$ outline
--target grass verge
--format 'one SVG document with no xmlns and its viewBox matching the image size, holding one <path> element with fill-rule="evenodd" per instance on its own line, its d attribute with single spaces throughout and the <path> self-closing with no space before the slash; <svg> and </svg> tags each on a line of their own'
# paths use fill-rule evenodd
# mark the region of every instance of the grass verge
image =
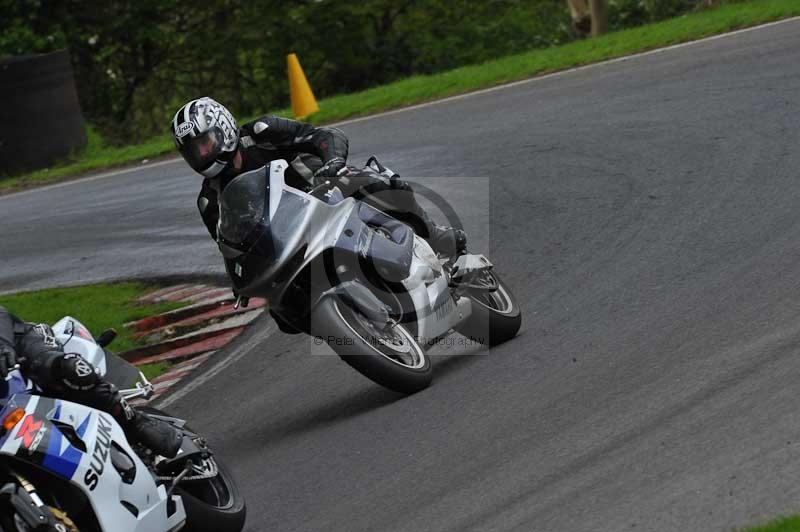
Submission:
<svg viewBox="0 0 800 532">
<path fill-rule="evenodd" d="M 540 49 L 436 74 L 415 76 L 382 86 L 355 93 L 326 98 L 319 102 L 321 110 L 308 120 L 313 123 L 321 124 L 384 111 L 455 95 L 552 72 L 654 49 L 789 17 L 800 15 L 800 3 L 796 0 L 752 0 L 745 2 L 725 5 L 660 22 L 611 33 L 600 37 L 545 49 Z M 32 173 L 0 180 L 0 194 L 60 181 L 89 171 L 152 158 L 173 151 L 173 143 L 167 135 L 156 137 L 144 143 L 133 146 L 116 148 L 104 146 L 99 136 L 89 130 L 89 143 L 75 162 Z M 277 115 L 290 115 L 288 108 L 274 111 Z"/>
<path fill-rule="evenodd" d="M 800 516 L 792 516 L 788 517 L 782 517 L 764 525 L 759 526 L 746 529 L 745 532 L 800 532 Z"/>
<path fill-rule="evenodd" d="M 128 350 L 138 345 L 127 328 L 123 327 L 125 323 L 185 306 L 183 303 L 167 303 L 143 305 L 136 302 L 139 297 L 155 288 L 142 283 L 128 282 L 129 283 L 101 284 L 76 287 L 51 289 L 0 296 L 0 304 L 26 321 L 53 324 L 61 318 L 68 315 L 80 320 L 93 334 L 97 335 L 107 328 L 115 328 L 119 333 L 111 347 L 116 352 Z M 164 363 L 144 365 L 140 368 L 148 378 L 152 378 L 166 371 L 170 365 Z"/>
</svg>

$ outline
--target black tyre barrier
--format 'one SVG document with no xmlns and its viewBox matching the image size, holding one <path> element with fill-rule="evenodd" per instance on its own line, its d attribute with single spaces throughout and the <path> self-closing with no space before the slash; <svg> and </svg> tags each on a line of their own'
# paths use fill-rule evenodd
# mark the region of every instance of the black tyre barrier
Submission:
<svg viewBox="0 0 800 532">
<path fill-rule="evenodd" d="M 83 120 L 77 96 L 72 68 L 67 50 L 46 54 L 18 56 L 0 61 L 0 154 L 0 177 L 22 172 L 44 168 L 68 155 L 72 151 L 85 145 L 86 139 Z"/>
</svg>

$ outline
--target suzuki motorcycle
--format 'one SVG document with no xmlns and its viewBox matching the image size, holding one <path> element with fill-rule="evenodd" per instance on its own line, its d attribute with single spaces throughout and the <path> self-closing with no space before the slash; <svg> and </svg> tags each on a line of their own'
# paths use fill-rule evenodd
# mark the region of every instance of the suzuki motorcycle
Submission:
<svg viewBox="0 0 800 532">
<path fill-rule="evenodd" d="M 427 349 L 455 331 L 482 345 L 493 346 L 516 336 L 521 324 L 521 312 L 513 294 L 484 255 L 465 254 L 455 259 L 439 258 L 427 242 L 406 225 L 365 202 L 343 197 L 339 189 L 327 182 L 307 192 L 289 186 L 285 180 L 286 160 L 277 160 L 264 167 L 234 177 L 221 194 L 218 244 L 240 305 L 252 297 L 267 298 L 271 314 L 284 333 L 304 333 L 313 337 L 313 345 L 328 345 L 349 365 L 377 383 L 401 393 L 413 393 L 429 386 L 433 373 Z M 391 179 L 394 175 L 372 156 L 366 167 Z"/>
<path fill-rule="evenodd" d="M 143 446 L 129 442 L 123 430 L 109 414 L 80 404 L 44 396 L 16 368 L 0 387 L 0 532 L 46 531 L 51 532 L 159 532 L 176 531 L 239 532 L 244 526 L 245 504 L 228 470 L 213 453 L 203 438 L 194 432 L 181 420 L 149 407 L 138 407 L 149 414 L 172 424 L 183 432 L 184 438 L 178 455 L 172 459 L 157 456 Z M 78 354 L 93 364 L 101 375 L 118 386 L 126 399 L 150 398 L 154 388 L 136 368 L 104 349 L 113 339 L 113 330 L 95 340 L 83 324 L 66 316 L 52 327 L 65 352 Z"/>
</svg>

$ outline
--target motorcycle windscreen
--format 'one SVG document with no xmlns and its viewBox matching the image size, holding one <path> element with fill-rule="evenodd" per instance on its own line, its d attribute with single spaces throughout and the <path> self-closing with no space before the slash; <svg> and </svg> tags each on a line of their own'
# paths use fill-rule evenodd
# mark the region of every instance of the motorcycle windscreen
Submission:
<svg viewBox="0 0 800 532">
<path fill-rule="evenodd" d="M 246 252 L 251 244 L 257 240 L 268 224 L 268 213 L 269 183 L 265 167 L 256 170 L 239 175 L 230 182 L 221 194 L 220 203 L 220 219 L 218 227 L 219 236 L 226 244 Z"/>
<path fill-rule="evenodd" d="M 220 218 L 218 229 L 221 244 L 236 251 L 235 255 L 254 253 L 264 258 L 270 258 L 283 252 L 286 242 L 296 235 L 299 224 L 307 215 L 309 200 L 301 195 L 287 190 L 270 190 L 266 167 L 239 175 L 231 181 L 224 190 L 220 199 Z M 279 205 L 271 222 L 269 216 L 270 194 L 279 194 Z"/>
</svg>

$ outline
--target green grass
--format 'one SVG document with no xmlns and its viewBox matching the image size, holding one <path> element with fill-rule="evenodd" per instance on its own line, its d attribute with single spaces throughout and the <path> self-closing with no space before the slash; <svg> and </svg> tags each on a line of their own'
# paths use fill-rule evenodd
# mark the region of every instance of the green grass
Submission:
<svg viewBox="0 0 800 532">
<path fill-rule="evenodd" d="M 784 517 L 763 525 L 746 529 L 746 532 L 800 532 L 800 516 L 793 516 L 791 517 Z"/>
<path fill-rule="evenodd" d="M 62 317 L 69 315 L 79 320 L 96 336 L 106 329 L 115 328 L 119 334 L 110 348 L 117 353 L 138 346 L 132 337 L 132 332 L 123 326 L 124 323 L 161 313 L 181 307 L 182 303 L 166 303 L 146 305 L 138 304 L 135 300 L 155 288 L 139 282 L 126 283 L 100 284 L 76 287 L 51 289 L 0 296 L 0 304 L 25 321 L 53 324 Z M 166 371 L 170 364 L 166 363 L 157 363 L 140 367 L 147 377 L 152 378 Z"/>
<path fill-rule="evenodd" d="M 138 366 L 138 369 L 145 375 L 148 380 L 151 380 L 167 372 L 171 368 L 173 364 L 165 361 L 166 362 L 157 362 Z"/>
<path fill-rule="evenodd" d="M 665 21 L 607 34 L 601 37 L 528 52 L 436 74 L 415 76 L 397 82 L 355 93 L 331 97 L 319 101 L 320 111 L 308 120 L 313 123 L 321 124 L 398 108 L 565 69 L 679 43 L 800 14 L 800 2 L 796 0 L 751 0 L 689 14 Z M 0 181 L 0 193 L 12 191 L 59 181 L 88 171 L 155 157 L 173 151 L 173 143 L 167 135 L 156 137 L 142 144 L 123 148 L 105 147 L 98 135 L 90 131 L 88 146 L 73 163 Z M 289 108 L 272 111 L 279 115 L 290 115 Z"/>
</svg>

